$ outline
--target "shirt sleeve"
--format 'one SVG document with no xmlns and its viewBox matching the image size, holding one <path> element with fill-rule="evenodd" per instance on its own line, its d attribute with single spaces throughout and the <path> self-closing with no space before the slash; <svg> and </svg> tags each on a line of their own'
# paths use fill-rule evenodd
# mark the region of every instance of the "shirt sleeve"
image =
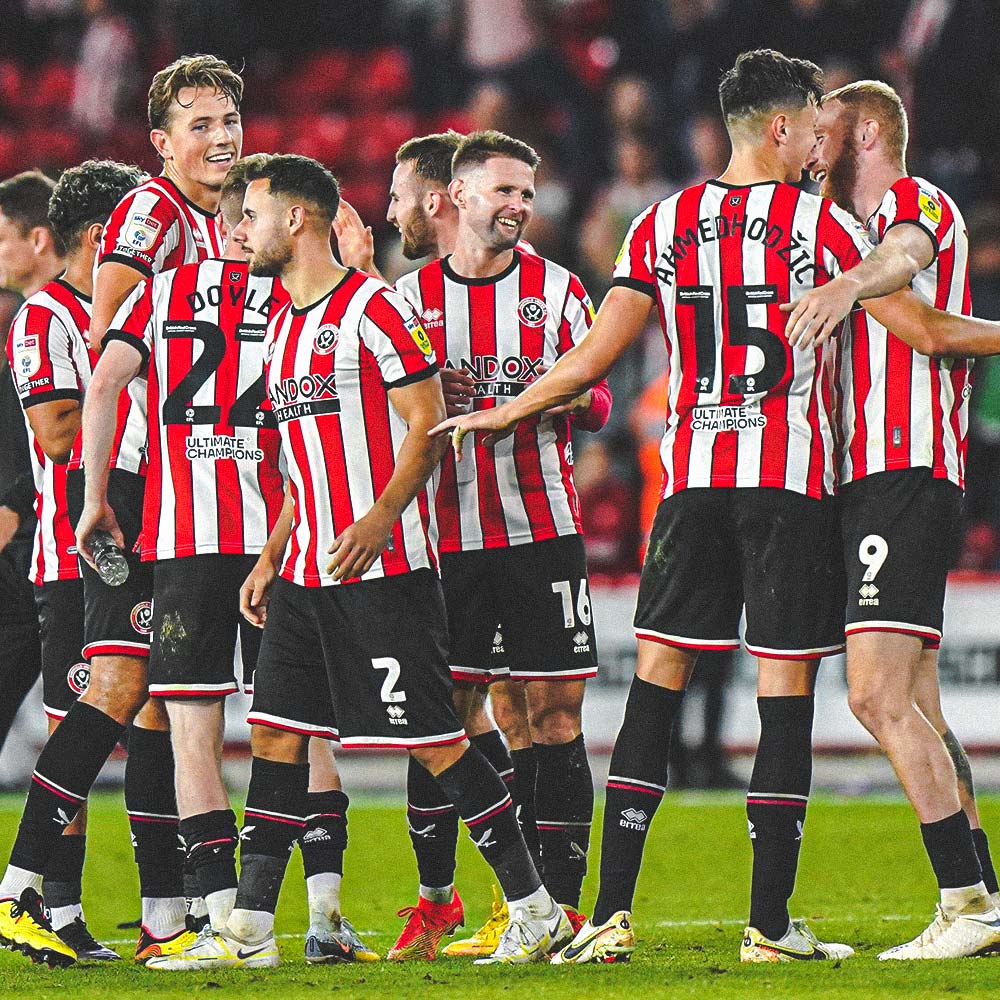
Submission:
<svg viewBox="0 0 1000 1000">
<path fill-rule="evenodd" d="M 904 177 L 895 182 L 887 193 L 876 214 L 878 229 L 878 241 L 882 239 L 888 230 L 900 224 L 911 224 L 919 226 L 932 240 L 935 258 L 941 248 L 948 245 L 953 227 L 953 219 L 938 192 L 923 186 L 913 177 Z"/>
<path fill-rule="evenodd" d="M 167 198 L 149 187 L 128 194 L 113 211 L 103 231 L 98 257 L 98 265 L 113 260 L 134 268 L 148 278 L 162 270 L 167 256 L 177 247 L 179 240 L 179 222 L 176 208 Z"/>
<path fill-rule="evenodd" d="M 136 286 L 118 309 L 105 336 L 105 341 L 119 340 L 133 347 L 142 356 L 143 364 L 147 361 L 152 350 L 153 333 L 154 279 L 147 279 Z"/>
<path fill-rule="evenodd" d="M 7 352 L 15 387 L 23 408 L 59 399 L 81 399 L 80 379 L 72 356 L 70 333 L 52 310 L 29 302 L 25 304 L 15 318 L 7 343 Z"/>
<path fill-rule="evenodd" d="M 386 388 L 397 388 L 435 375 L 438 371 L 434 349 L 428 336 L 409 303 L 399 292 L 387 287 L 373 295 L 365 309 L 359 328 L 362 342 L 374 356 Z"/>
<path fill-rule="evenodd" d="M 612 286 L 625 286 L 656 298 L 657 284 L 653 269 L 656 256 L 655 239 L 655 221 L 659 203 L 651 206 L 633 221 L 624 240 L 614 264 L 612 279 Z"/>
<path fill-rule="evenodd" d="M 874 248 L 864 227 L 852 216 L 824 198 L 818 221 L 817 247 L 821 265 L 831 279 L 860 263 Z"/>
</svg>

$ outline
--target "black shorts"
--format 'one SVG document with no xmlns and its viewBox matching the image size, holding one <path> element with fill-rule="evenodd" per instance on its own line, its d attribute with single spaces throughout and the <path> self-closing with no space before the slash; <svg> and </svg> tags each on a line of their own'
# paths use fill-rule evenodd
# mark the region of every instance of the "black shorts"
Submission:
<svg viewBox="0 0 1000 1000">
<path fill-rule="evenodd" d="M 239 590 L 258 559 L 255 555 L 207 554 L 157 561 L 154 565 L 153 632 L 149 664 L 149 695 L 161 698 L 218 698 L 240 691 L 235 676 L 236 643 L 239 636 L 244 678 L 253 676 L 261 641 L 261 631 L 242 618 L 239 609 Z"/>
<path fill-rule="evenodd" d="M 844 648 L 842 600 L 843 575 L 837 502 L 829 498 L 817 500 L 781 488 L 688 488 L 661 501 L 655 518 L 641 578 L 635 620 L 636 637 L 693 650 L 737 649 L 741 611 L 746 610 L 745 646 L 751 654 L 778 659 L 809 659 L 839 652 Z"/>
<path fill-rule="evenodd" d="M 579 534 L 515 546 L 441 554 L 441 573 L 449 624 L 450 647 L 449 663 L 453 679 L 479 684 L 508 677 L 525 680 L 562 680 L 591 678 L 597 674 L 597 647 L 593 627 L 584 542 Z"/>
<path fill-rule="evenodd" d="M 125 540 L 129 575 L 119 587 L 106 585 L 96 572 L 81 558 L 80 565 L 84 588 L 84 653 L 86 657 L 111 656 L 148 657 L 151 636 L 153 576 L 152 563 L 143 563 L 135 550 L 141 531 L 145 481 L 143 476 L 121 470 L 111 470 L 108 481 L 108 501 L 117 519 Z M 84 473 L 76 469 L 67 476 L 67 500 L 71 523 L 76 526 L 82 513 L 84 496 Z"/>
<path fill-rule="evenodd" d="M 34 588 L 41 640 L 43 691 L 43 708 L 49 718 L 62 719 L 75 701 L 88 688 L 91 670 L 83 655 L 84 635 L 84 594 L 82 581 L 77 579 L 46 582 Z"/>
<path fill-rule="evenodd" d="M 406 749 L 459 742 L 466 737 L 454 711 L 446 654 L 447 630 L 443 597 L 438 579 L 432 570 L 424 569 L 391 577 L 328 587 L 302 587 L 279 577 L 272 590 L 254 684 L 254 695 L 248 723 L 337 740 L 346 746 Z"/>
<path fill-rule="evenodd" d="M 936 479 L 929 468 L 912 468 L 872 474 L 844 486 L 840 494 L 843 538 L 843 556 L 846 568 L 846 634 L 874 631 L 885 631 L 919 636 L 927 647 L 937 647 L 941 640 L 946 579 L 958 553 L 961 537 L 962 491 L 947 479 Z"/>
</svg>

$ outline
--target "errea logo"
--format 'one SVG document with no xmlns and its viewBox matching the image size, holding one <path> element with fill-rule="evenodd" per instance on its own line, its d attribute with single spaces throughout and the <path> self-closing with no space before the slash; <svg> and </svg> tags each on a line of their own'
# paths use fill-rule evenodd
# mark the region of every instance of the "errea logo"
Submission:
<svg viewBox="0 0 1000 1000">
<path fill-rule="evenodd" d="M 643 810 L 630 807 L 621 811 L 619 825 L 624 828 L 638 831 L 642 831 L 646 830 L 648 815 Z"/>
<path fill-rule="evenodd" d="M 408 725 L 408 721 L 405 717 L 405 709 L 397 704 L 389 704 L 386 709 L 390 724 L 395 725 L 400 725 L 404 726 Z"/>
<path fill-rule="evenodd" d="M 589 635 L 580 629 L 573 637 L 574 647 L 574 653 L 586 652 L 590 652 L 590 642 Z"/>
<path fill-rule="evenodd" d="M 427 307 L 421 314 L 421 319 L 423 320 L 425 327 L 429 328 L 443 325 L 443 312 L 435 307 Z"/>
</svg>

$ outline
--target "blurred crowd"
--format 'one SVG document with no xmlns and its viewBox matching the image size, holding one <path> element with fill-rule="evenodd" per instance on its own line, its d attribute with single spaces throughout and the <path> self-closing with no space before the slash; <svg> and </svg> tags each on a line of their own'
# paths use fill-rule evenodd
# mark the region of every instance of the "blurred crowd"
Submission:
<svg viewBox="0 0 1000 1000">
<path fill-rule="evenodd" d="M 395 150 L 404 139 L 439 129 L 499 128 L 532 143 L 542 155 L 535 218 L 527 235 L 540 252 L 578 271 L 596 304 L 607 291 L 610 267 L 630 221 L 647 204 L 724 169 L 729 149 L 717 108 L 716 80 L 740 50 L 766 45 L 822 64 L 830 88 L 861 77 L 885 78 L 903 95 L 911 116 L 910 171 L 943 186 L 964 210 L 970 232 L 973 305 L 977 315 L 1000 320 L 1000 2 L 994 0 L 368 0 L 364 5 L 324 0 L 0 0 L 0 178 L 35 165 L 54 173 L 89 156 L 112 156 L 156 170 L 145 118 L 145 89 L 152 72 L 182 52 L 212 51 L 243 67 L 247 85 L 244 109 L 245 151 L 276 150 L 314 155 L 338 173 L 346 196 L 375 228 L 380 264 L 390 278 L 409 268 L 384 217 Z M 654 330 L 612 373 L 615 408 L 607 432 L 581 445 L 576 463 L 593 577 L 621 578 L 638 571 L 644 531 L 658 500 L 664 354 Z M 969 462 L 968 530 L 959 565 L 984 570 L 1000 568 L 1000 363 L 992 358 L 977 368 Z"/>
</svg>

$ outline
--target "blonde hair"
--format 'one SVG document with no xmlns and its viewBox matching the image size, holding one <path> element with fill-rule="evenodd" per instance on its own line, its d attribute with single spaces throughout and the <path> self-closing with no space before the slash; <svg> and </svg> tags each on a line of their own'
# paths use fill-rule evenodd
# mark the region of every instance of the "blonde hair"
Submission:
<svg viewBox="0 0 1000 1000">
<path fill-rule="evenodd" d="M 881 135 L 888 149 L 898 160 L 900 166 L 904 167 L 908 137 L 908 123 L 906 110 L 898 93 L 888 84 L 875 80 L 863 80 L 848 84 L 824 95 L 823 104 L 834 99 L 856 111 L 860 117 L 871 118 L 879 123 Z"/>
<path fill-rule="evenodd" d="M 244 84 L 240 75 L 223 60 L 213 55 L 199 54 L 180 58 L 155 74 L 148 92 L 148 118 L 151 129 L 165 129 L 169 126 L 171 106 L 183 88 L 189 87 L 215 90 L 230 98 L 238 111 L 243 94 Z"/>
</svg>

